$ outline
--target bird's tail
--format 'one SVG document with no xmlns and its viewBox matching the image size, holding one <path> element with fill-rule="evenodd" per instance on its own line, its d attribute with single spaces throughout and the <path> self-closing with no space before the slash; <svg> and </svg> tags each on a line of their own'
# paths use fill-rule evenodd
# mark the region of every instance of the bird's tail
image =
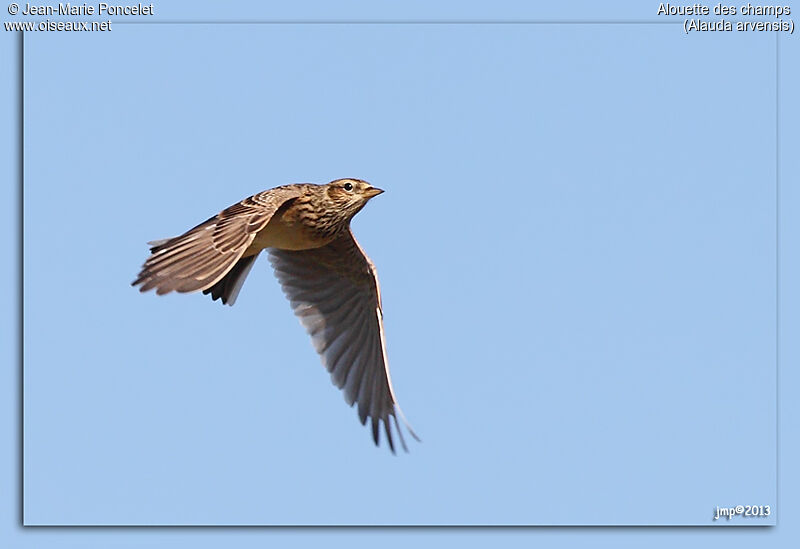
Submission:
<svg viewBox="0 0 800 549">
<path fill-rule="evenodd" d="M 203 294 L 211 294 L 213 300 L 221 299 L 222 303 L 232 306 L 236 300 L 243 284 L 251 269 L 258 254 L 241 258 L 227 274 L 215 284 L 207 289 L 203 290 Z"/>
</svg>

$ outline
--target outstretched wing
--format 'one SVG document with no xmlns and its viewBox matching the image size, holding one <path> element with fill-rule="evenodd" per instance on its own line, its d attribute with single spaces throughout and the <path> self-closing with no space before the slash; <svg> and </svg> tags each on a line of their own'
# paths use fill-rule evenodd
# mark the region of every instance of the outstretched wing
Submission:
<svg viewBox="0 0 800 549">
<path fill-rule="evenodd" d="M 293 186 L 284 186 L 262 192 L 245 199 L 177 237 L 152 243 L 151 255 L 146 261 L 133 285 L 139 285 L 142 292 L 154 289 L 159 296 L 173 291 L 182 292 L 191 292 L 211 287 L 230 271 L 252 243 L 258 231 L 264 228 L 278 209 L 288 201 L 300 196 L 300 190 Z"/>
<path fill-rule="evenodd" d="M 284 292 L 288 298 L 295 313 L 312 337 L 312 341 L 335 385 L 344 391 L 345 400 L 351 405 L 358 403 L 358 414 L 362 425 L 370 417 L 374 442 L 378 445 L 380 422 L 383 421 L 388 444 L 394 453 L 391 417 L 403 448 L 407 449 L 397 418 L 398 414 L 413 437 L 419 440 L 404 418 L 398 406 L 391 384 L 385 347 L 379 285 L 374 265 L 364 253 L 348 229 L 343 235 L 322 248 L 298 251 L 269 248 L 270 259 Z"/>
</svg>

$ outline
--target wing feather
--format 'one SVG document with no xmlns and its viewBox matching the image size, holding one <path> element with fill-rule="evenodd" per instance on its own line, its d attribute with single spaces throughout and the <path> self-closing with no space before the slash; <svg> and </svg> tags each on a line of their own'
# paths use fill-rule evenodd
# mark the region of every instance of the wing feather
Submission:
<svg viewBox="0 0 800 549">
<path fill-rule="evenodd" d="M 349 230 L 328 245 L 317 249 L 296 251 L 269 249 L 270 259 L 278 279 L 295 313 L 311 336 L 315 347 L 334 384 L 343 390 L 346 402 L 351 405 L 358 403 L 358 416 L 363 425 L 369 417 L 373 440 L 378 445 L 381 421 L 390 450 L 395 451 L 393 431 L 397 432 L 403 441 L 396 415 L 402 418 L 406 429 L 417 438 L 400 411 L 391 385 L 385 350 L 379 285 L 374 267 Z"/>
<path fill-rule="evenodd" d="M 259 231 L 264 228 L 278 209 L 288 201 L 300 196 L 302 191 L 296 186 L 283 186 L 256 194 L 222 211 L 218 214 L 177 237 L 153 242 L 151 250 L 152 255 L 146 260 L 138 276 L 131 285 L 140 285 L 140 292 L 155 289 L 159 296 L 173 291 L 190 292 L 211 288 L 231 271 L 252 243 Z"/>
</svg>

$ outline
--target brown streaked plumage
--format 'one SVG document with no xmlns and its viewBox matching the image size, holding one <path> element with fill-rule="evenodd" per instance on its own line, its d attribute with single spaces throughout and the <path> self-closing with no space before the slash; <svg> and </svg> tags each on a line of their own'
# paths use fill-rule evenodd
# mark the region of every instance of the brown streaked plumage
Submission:
<svg viewBox="0 0 800 549">
<path fill-rule="evenodd" d="M 403 448 L 407 449 L 397 418 L 399 414 L 411 436 L 419 440 L 403 417 L 392 388 L 385 348 L 380 290 L 375 267 L 357 243 L 350 229 L 350 220 L 370 199 L 383 191 L 359 179 L 339 179 L 326 185 L 300 184 L 287 185 L 264 191 L 241 201 L 177 237 L 151 242 L 151 253 L 132 285 L 139 285 L 142 292 L 155 289 L 157 294 L 202 291 L 225 304 L 233 305 L 244 281 L 261 251 L 267 248 L 276 275 L 295 313 L 311 336 L 312 341 L 335 385 L 344 391 L 345 400 L 351 406 L 358 402 L 358 416 L 363 425 L 370 417 L 374 443 L 378 445 L 381 420 L 390 449 L 394 452 L 392 421 Z"/>
</svg>

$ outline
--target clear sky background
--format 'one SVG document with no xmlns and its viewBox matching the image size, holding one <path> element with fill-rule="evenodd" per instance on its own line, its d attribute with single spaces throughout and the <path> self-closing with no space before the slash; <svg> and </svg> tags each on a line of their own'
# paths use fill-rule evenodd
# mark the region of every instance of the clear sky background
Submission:
<svg viewBox="0 0 800 549">
<path fill-rule="evenodd" d="M 403 24 L 338 25 L 117 25 L 109 35 L 34 33 L 25 37 L 25 456 L 24 511 L 27 524 L 711 524 L 715 505 L 771 505 L 779 514 L 736 524 L 772 524 L 785 512 L 776 489 L 776 452 L 792 442 L 776 442 L 775 34 L 684 35 L 679 25 Z M 387 190 L 358 215 L 352 227 L 380 271 L 392 378 L 400 403 L 423 442 L 398 457 L 376 447 L 327 376 L 262 257 L 233 309 L 201 296 L 143 296 L 129 286 L 147 252 L 145 241 L 178 234 L 243 197 L 281 183 L 362 177 Z M 589 11 L 577 4 L 558 12 L 515 6 L 382 10 L 338 12 L 306 2 L 307 11 L 182 11 L 172 2 L 162 19 L 509 19 L 581 21 L 657 20 L 654 6 Z M 796 207 L 796 162 L 784 153 L 781 199 Z M 782 286 L 782 334 L 792 333 L 792 290 Z M 781 206 L 781 247 L 792 244 L 792 208 Z M 782 63 L 797 67 L 795 38 L 781 36 Z M 784 129 L 797 124 L 797 109 L 788 100 L 781 105 Z M 790 281 L 797 255 L 781 255 L 781 279 Z M 157 531 L 157 540 L 196 535 L 190 531 Z M 796 134 L 786 132 L 781 150 L 797 150 Z M 797 90 L 796 75 L 784 69 L 781 85 Z M 517 538 L 533 542 L 542 531 L 514 531 Z M 236 538 L 258 542 L 260 530 Z M 792 351 L 783 337 L 782 365 Z M 358 539 L 381 534 L 348 531 Z"/>
</svg>

